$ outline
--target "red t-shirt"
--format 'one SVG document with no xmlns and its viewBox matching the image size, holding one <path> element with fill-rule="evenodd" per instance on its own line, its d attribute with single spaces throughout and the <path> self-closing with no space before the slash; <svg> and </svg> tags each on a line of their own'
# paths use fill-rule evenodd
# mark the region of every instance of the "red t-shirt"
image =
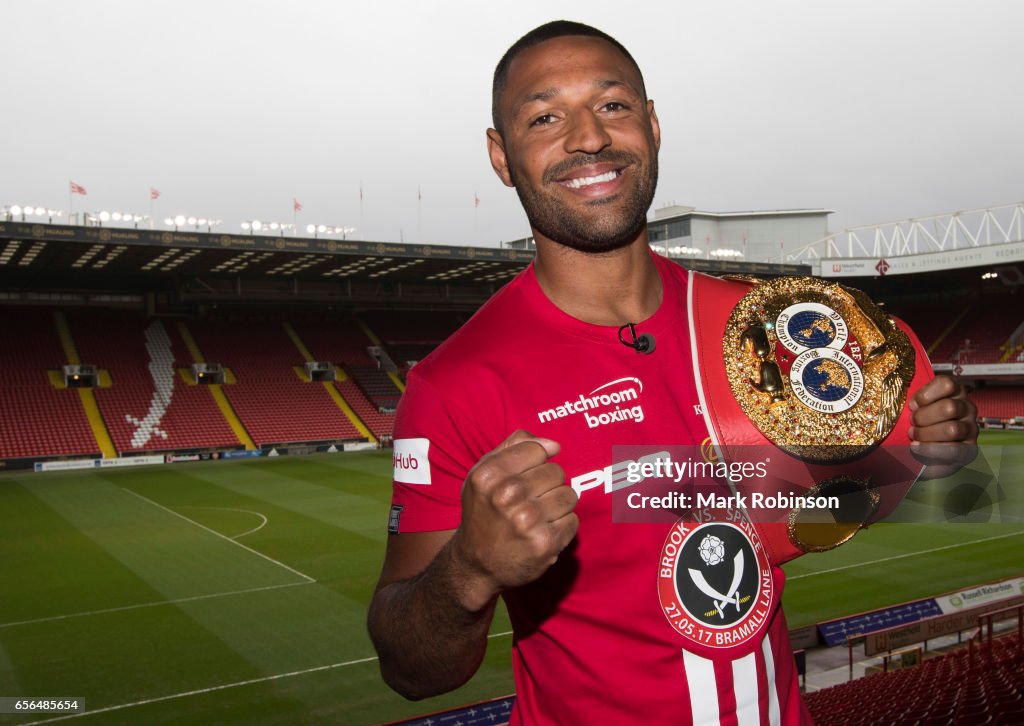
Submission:
<svg viewBox="0 0 1024 726">
<path fill-rule="evenodd" d="M 531 266 L 495 295 L 465 326 L 411 371 L 395 429 L 395 483 L 389 530 L 394 533 L 455 529 L 460 523 L 460 491 L 470 468 L 518 428 L 560 442 L 562 451 L 554 458 L 578 494 L 579 535 L 541 579 L 504 594 L 515 632 L 513 653 L 517 698 L 512 724 L 810 723 L 799 695 L 796 670 L 780 605 L 784 574 L 767 556 L 757 530 L 744 520 L 619 523 L 612 520 L 612 493 L 628 484 L 621 446 L 699 446 L 708 436 L 695 388 L 687 316 L 688 273 L 676 264 L 655 255 L 665 294 L 659 310 L 635 329 L 655 336 L 656 349 L 643 355 L 620 343 L 617 326 L 593 326 L 568 316 L 545 297 Z"/>
</svg>

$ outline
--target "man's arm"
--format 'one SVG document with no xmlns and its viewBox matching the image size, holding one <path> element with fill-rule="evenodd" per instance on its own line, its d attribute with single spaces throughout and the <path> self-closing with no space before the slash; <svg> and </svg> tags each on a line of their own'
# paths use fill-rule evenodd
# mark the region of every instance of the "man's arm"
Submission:
<svg viewBox="0 0 1024 726">
<path fill-rule="evenodd" d="M 390 536 L 382 574 L 369 610 L 368 626 L 379 655 L 383 679 L 396 691 L 413 700 L 449 691 L 465 683 L 477 670 L 486 650 L 486 639 L 497 597 L 503 590 L 536 580 L 550 567 L 575 535 L 579 521 L 573 512 L 577 499 L 575 492 L 564 484 L 564 471 L 547 460 L 559 451 L 557 443 L 518 431 L 472 468 L 463 486 L 461 525 L 454 531 L 406 534 Z"/>
<path fill-rule="evenodd" d="M 480 665 L 486 649 L 486 637 L 493 615 L 496 599 L 492 598 L 480 609 L 463 601 L 461 589 L 473 589 L 471 582 L 473 574 L 452 555 L 453 531 L 395 534 L 389 537 L 384 566 L 369 612 L 368 623 L 370 634 L 379 655 L 382 676 L 391 688 L 407 698 L 415 700 L 454 689 L 469 679 Z"/>
</svg>

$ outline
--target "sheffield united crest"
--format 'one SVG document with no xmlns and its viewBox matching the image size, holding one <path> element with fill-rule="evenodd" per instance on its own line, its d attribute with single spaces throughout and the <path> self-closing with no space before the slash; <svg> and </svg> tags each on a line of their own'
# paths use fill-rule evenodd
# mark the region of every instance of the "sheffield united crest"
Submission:
<svg viewBox="0 0 1024 726">
<path fill-rule="evenodd" d="M 772 443 L 804 460 L 819 463 L 833 463 L 854 458 L 873 448 L 888 435 L 902 410 L 914 371 L 914 351 L 908 336 L 861 292 L 818 279 L 789 277 L 764 282 L 753 287 L 734 308 L 726 326 L 723 347 L 727 375 L 732 392 L 745 414 Z"/>
<path fill-rule="evenodd" d="M 736 517 L 736 523 L 716 521 L 697 524 L 682 518 L 674 526 L 664 544 L 660 560 L 658 588 L 663 614 L 678 633 L 693 642 L 712 648 L 731 648 L 747 643 L 762 633 L 774 606 L 774 584 L 767 557 L 752 524 Z"/>
</svg>

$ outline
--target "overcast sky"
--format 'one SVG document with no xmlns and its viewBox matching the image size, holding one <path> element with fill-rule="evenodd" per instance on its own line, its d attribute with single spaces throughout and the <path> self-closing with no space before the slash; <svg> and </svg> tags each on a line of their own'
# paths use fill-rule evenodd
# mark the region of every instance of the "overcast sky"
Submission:
<svg viewBox="0 0 1024 726">
<path fill-rule="evenodd" d="M 537 24 L 562 17 L 596 25 L 628 46 L 643 69 L 662 127 L 661 174 L 653 208 L 677 202 L 709 211 L 830 207 L 833 232 L 851 226 L 1024 201 L 1024 3 L 1017 0 L 743 0 L 604 1 L 427 2 L 160 0 L 9 0 L 0 6 L 0 130 L 0 204 L 47 205 L 67 210 L 69 179 L 89 190 L 74 199 L 75 211 L 115 210 L 149 214 L 151 186 L 161 191 L 153 216 L 203 215 L 223 218 L 222 231 L 238 233 L 243 219 L 292 222 L 292 198 L 304 205 L 297 222 L 358 227 L 355 238 L 491 246 L 530 233 L 515 194 L 496 179 L 484 154 L 492 68 L 509 44 Z"/>
</svg>

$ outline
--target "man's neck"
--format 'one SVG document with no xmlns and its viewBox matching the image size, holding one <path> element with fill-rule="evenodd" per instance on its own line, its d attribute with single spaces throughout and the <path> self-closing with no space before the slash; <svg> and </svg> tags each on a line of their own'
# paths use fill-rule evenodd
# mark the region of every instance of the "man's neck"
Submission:
<svg viewBox="0 0 1024 726">
<path fill-rule="evenodd" d="M 537 254 L 534 266 L 538 282 L 546 295 L 558 308 L 577 319 L 596 325 L 620 326 L 627 322 L 639 322 L 653 315 L 660 305 L 663 293 L 661 279 L 650 253 L 645 232 L 628 246 L 606 253 L 585 253 L 535 235 Z"/>
</svg>

